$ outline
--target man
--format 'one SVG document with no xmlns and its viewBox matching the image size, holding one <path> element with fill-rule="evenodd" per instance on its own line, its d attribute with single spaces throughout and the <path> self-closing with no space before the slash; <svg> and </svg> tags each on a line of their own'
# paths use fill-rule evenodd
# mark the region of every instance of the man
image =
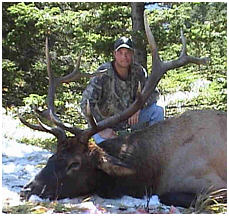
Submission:
<svg viewBox="0 0 229 216">
<path fill-rule="evenodd" d="M 130 106 L 134 101 L 136 96 L 139 80 L 141 84 L 141 90 L 144 86 L 147 78 L 146 70 L 140 65 L 133 61 L 134 51 L 131 39 L 125 37 L 121 37 L 114 43 L 114 61 L 106 63 L 99 67 L 99 70 L 104 71 L 99 76 L 93 77 L 83 93 L 81 104 L 82 111 L 86 117 L 86 108 L 87 100 L 89 100 L 90 107 L 92 114 L 97 122 L 124 110 Z M 94 140 L 98 144 L 106 139 L 112 138 L 117 136 L 117 131 L 124 130 L 129 127 L 132 129 L 136 129 L 150 125 L 164 119 L 164 111 L 162 107 L 156 105 L 157 99 L 159 94 L 156 90 L 147 101 L 142 109 L 138 111 L 125 122 L 121 122 L 115 127 L 106 129 L 93 136 Z"/>
</svg>

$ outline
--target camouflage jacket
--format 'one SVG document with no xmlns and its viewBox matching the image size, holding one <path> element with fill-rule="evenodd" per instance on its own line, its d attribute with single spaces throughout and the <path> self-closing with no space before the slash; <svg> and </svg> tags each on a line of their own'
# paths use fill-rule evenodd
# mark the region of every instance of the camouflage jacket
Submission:
<svg viewBox="0 0 229 216">
<path fill-rule="evenodd" d="M 113 62 L 108 62 L 99 67 L 98 70 L 106 71 L 92 78 L 83 93 L 81 103 L 81 107 L 82 111 L 86 118 L 86 108 L 87 100 L 89 100 L 91 111 L 93 115 L 97 122 L 102 120 L 117 113 L 121 112 L 127 108 L 133 103 L 135 99 L 138 86 L 138 82 L 140 81 L 142 90 L 144 86 L 147 76 L 146 70 L 140 65 L 133 63 L 130 68 L 128 76 L 126 80 L 122 80 L 118 75 L 113 66 Z M 157 91 L 148 99 L 145 105 L 146 106 L 156 101 L 159 95 Z M 116 130 L 125 129 L 127 126 L 127 122 L 122 122 L 112 129 Z"/>
</svg>

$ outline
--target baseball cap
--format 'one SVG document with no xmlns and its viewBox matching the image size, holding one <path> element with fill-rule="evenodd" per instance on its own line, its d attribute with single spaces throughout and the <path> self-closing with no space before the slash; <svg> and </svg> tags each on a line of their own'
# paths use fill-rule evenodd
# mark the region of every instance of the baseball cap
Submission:
<svg viewBox="0 0 229 216">
<path fill-rule="evenodd" d="M 133 44 L 131 39 L 124 36 L 125 37 L 122 37 L 117 40 L 116 41 L 114 45 L 114 50 L 116 51 L 121 48 L 125 48 L 134 50 L 133 49 Z"/>
</svg>

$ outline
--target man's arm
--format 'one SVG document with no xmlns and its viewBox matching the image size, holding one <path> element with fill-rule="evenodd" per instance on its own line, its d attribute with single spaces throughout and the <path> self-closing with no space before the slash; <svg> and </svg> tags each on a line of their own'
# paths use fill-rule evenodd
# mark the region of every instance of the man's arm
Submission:
<svg viewBox="0 0 229 216">
<path fill-rule="evenodd" d="M 89 101 L 91 112 L 93 116 L 96 120 L 97 122 L 103 120 L 102 116 L 100 114 L 98 109 L 98 105 L 97 105 L 100 101 L 102 97 L 103 86 L 105 81 L 106 81 L 107 77 L 98 76 L 91 79 L 88 85 L 84 91 L 82 97 L 81 104 L 81 109 L 85 117 L 87 118 L 86 108 L 87 104 L 87 101 Z M 104 139 L 116 137 L 116 134 L 114 130 L 110 128 L 108 128 L 98 133 Z"/>
<path fill-rule="evenodd" d="M 82 99 L 80 104 L 82 112 L 87 119 L 86 106 L 87 108 L 87 101 L 89 101 L 90 107 L 91 112 L 94 117 L 96 120 L 97 121 L 101 121 L 102 119 L 102 118 L 97 111 L 96 108 L 97 105 L 101 99 L 102 91 L 103 87 L 102 86 L 102 77 L 100 76 L 96 76 L 91 79 L 88 85 L 84 91 L 82 95 Z"/>
</svg>

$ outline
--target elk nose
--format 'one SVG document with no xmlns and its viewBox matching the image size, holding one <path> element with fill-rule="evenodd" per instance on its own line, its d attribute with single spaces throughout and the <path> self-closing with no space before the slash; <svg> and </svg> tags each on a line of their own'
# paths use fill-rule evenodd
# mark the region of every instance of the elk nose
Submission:
<svg viewBox="0 0 229 216">
<path fill-rule="evenodd" d="M 31 196 L 31 195 L 36 194 L 38 195 L 39 194 L 41 190 L 39 184 L 38 185 L 36 181 L 32 181 L 30 182 L 24 186 L 20 192 L 20 199 L 22 200 L 26 200 L 28 201 Z"/>
<path fill-rule="evenodd" d="M 22 200 L 26 200 L 27 202 L 32 194 L 32 191 L 31 187 L 29 187 L 25 186 L 20 192 L 20 199 Z"/>
</svg>

